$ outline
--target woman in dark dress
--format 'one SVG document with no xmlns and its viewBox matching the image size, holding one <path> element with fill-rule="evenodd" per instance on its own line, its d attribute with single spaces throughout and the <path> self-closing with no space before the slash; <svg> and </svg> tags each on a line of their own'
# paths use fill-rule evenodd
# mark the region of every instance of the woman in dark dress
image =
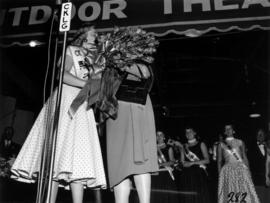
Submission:
<svg viewBox="0 0 270 203">
<path fill-rule="evenodd" d="M 180 179 L 180 188 L 182 193 L 181 198 L 181 203 L 207 203 L 211 202 L 209 195 L 207 179 L 206 165 L 209 163 L 209 157 L 207 148 L 204 142 L 199 141 L 196 136 L 196 131 L 191 127 L 185 128 L 185 134 L 187 139 L 187 143 L 185 143 L 181 154 L 181 160 L 183 164 L 183 170 Z"/>
<path fill-rule="evenodd" d="M 134 180 L 139 197 L 140 203 L 150 203 L 151 181 L 151 177 L 150 173 L 158 171 L 157 149 L 155 123 L 154 116 L 151 100 L 148 94 L 145 105 L 119 100 L 118 116 L 116 120 L 108 119 L 106 125 L 107 153 L 109 186 L 114 190 L 115 202 L 118 203 L 128 202 L 131 186 L 131 180 Z M 133 75 L 140 76 L 142 72 L 142 77 L 149 78 L 151 73 L 150 73 L 149 68 L 144 65 L 138 64 L 134 64 L 126 70 L 129 74 L 126 80 L 138 80 L 138 78 Z"/>
<path fill-rule="evenodd" d="M 158 155 L 158 159 L 160 167 L 161 167 L 163 162 L 164 163 L 170 164 L 168 163 L 166 163 L 170 161 L 169 154 L 169 150 L 170 146 L 166 144 L 165 139 L 166 141 L 165 134 L 161 131 L 157 131 L 157 143 Z"/>
<path fill-rule="evenodd" d="M 156 203 L 173 202 L 179 202 L 179 198 L 177 184 L 178 179 L 175 173 L 174 166 L 175 162 L 172 158 L 170 151 L 171 151 L 172 147 L 169 143 L 170 138 L 167 143 L 166 141 L 165 134 L 161 131 L 157 131 L 157 139 L 158 155 L 159 167 L 160 167 L 158 175 L 154 176 L 153 177 L 152 182 L 153 186 L 152 189 L 162 191 L 162 193 L 156 193 L 152 197 L 151 201 Z"/>
</svg>

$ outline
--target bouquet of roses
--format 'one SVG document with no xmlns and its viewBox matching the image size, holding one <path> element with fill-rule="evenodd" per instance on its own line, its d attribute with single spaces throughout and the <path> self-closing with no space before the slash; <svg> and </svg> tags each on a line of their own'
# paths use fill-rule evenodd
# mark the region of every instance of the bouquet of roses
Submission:
<svg viewBox="0 0 270 203">
<path fill-rule="evenodd" d="M 109 33 L 103 34 L 98 37 L 98 53 L 96 57 L 95 63 L 97 64 L 106 63 L 106 68 L 116 68 L 122 70 L 127 66 L 131 65 L 135 63 L 145 63 L 149 64 L 154 61 L 153 54 L 156 50 L 159 43 L 153 35 L 149 34 L 145 31 L 140 28 L 129 27 L 122 29 L 115 27 L 113 31 Z"/>
<path fill-rule="evenodd" d="M 114 120 L 117 116 L 118 104 L 115 95 L 121 83 L 126 68 L 133 64 L 140 63 L 145 64 L 149 64 L 154 61 L 153 54 L 159 44 L 155 37 L 140 28 L 130 27 L 120 29 L 119 27 L 115 27 L 112 32 L 101 34 L 97 38 L 97 46 L 95 52 L 88 50 L 91 54 L 93 63 L 89 64 L 96 74 L 102 72 L 102 76 L 99 81 L 93 74 L 93 77 L 89 79 L 86 85 L 75 99 L 73 102 L 69 111 L 74 114 L 84 99 L 80 98 L 86 98 L 88 105 L 88 109 L 92 107 L 93 103 L 102 113 L 101 121 L 105 120 L 108 117 L 112 117 Z"/>
</svg>

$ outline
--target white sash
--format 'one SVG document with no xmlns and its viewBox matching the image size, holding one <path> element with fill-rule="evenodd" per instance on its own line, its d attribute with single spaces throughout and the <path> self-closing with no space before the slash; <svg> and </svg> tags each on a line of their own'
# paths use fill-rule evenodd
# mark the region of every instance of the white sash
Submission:
<svg viewBox="0 0 270 203">
<path fill-rule="evenodd" d="M 237 161 L 242 162 L 243 162 L 242 158 L 241 157 L 238 153 L 238 152 L 235 148 L 231 148 L 231 150 L 226 143 L 224 143 L 225 147 L 224 148 L 229 154 L 233 155 L 233 156 Z"/>
<path fill-rule="evenodd" d="M 160 148 L 156 148 L 158 149 L 158 161 L 160 164 L 164 163 L 168 162 L 167 161 L 163 153 Z M 164 167 L 168 172 L 172 179 L 173 180 L 175 180 L 175 178 L 172 172 L 174 170 L 169 166 L 164 166 Z"/>
<path fill-rule="evenodd" d="M 189 160 L 189 161 L 193 162 L 196 161 L 200 161 L 200 160 L 196 154 L 192 152 L 191 152 L 187 147 L 185 151 L 185 155 Z M 202 164 L 200 165 L 199 166 L 199 167 L 205 170 L 206 170 L 206 165 Z"/>
<path fill-rule="evenodd" d="M 83 79 L 87 79 L 88 77 L 89 71 L 85 64 L 85 58 L 84 54 L 80 48 L 73 46 L 71 46 L 69 47 L 73 58 L 73 61 L 75 68 L 74 72 L 75 76 L 76 76 Z"/>
</svg>

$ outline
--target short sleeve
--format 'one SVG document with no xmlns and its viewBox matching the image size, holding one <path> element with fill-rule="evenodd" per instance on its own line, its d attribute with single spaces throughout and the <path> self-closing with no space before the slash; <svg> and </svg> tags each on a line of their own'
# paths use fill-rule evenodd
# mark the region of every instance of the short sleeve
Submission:
<svg viewBox="0 0 270 203">
<path fill-rule="evenodd" d="M 224 149 L 225 148 L 225 144 L 222 142 L 221 141 L 219 145 L 221 149 Z"/>
<path fill-rule="evenodd" d="M 238 146 L 243 146 L 244 144 L 244 142 L 242 140 L 238 139 L 237 142 Z"/>
<path fill-rule="evenodd" d="M 69 45 L 66 49 L 66 56 L 68 56 L 72 57 L 72 54 L 70 46 Z M 58 62 L 57 61 L 57 66 L 60 67 L 61 63 L 61 58 L 62 58 L 60 55 Z"/>
<path fill-rule="evenodd" d="M 72 58 L 71 47 L 69 45 L 66 50 L 66 55 L 71 56 Z"/>
</svg>

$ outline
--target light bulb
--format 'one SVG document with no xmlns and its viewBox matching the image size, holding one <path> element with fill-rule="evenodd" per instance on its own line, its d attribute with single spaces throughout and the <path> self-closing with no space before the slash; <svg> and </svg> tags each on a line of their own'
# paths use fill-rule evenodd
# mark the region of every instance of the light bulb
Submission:
<svg viewBox="0 0 270 203">
<path fill-rule="evenodd" d="M 36 47 L 37 46 L 37 42 L 33 40 L 29 42 L 29 46 L 32 47 Z"/>
</svg>

